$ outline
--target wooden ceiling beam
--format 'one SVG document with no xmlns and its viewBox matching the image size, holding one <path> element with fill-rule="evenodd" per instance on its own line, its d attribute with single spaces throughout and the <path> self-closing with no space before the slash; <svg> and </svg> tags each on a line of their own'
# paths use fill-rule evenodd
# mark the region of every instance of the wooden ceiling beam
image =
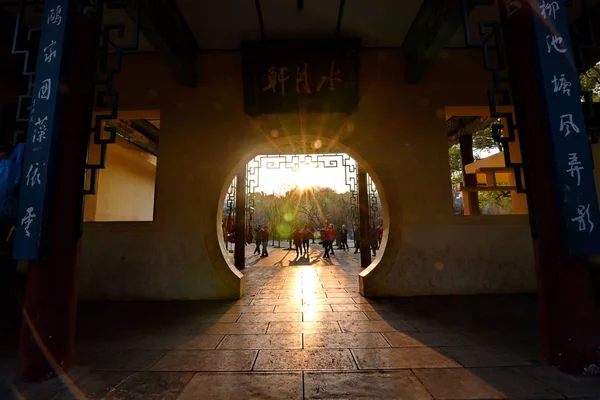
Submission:
<svg viewBox="0 0 600 400">
<path fill-rule="evenodd" d="M 139 14 L 140 31 L 146 38 L 158 54 L 160 54 L 169 69 L 179 83 L 185 87 L 197 87 L 197 60 L 200 50 L 196 41 L 189 27 L 174 0 L 134 0 L 129 2 L 126 11 L 134 22 Z"/>
<path fill-rule="evenodd" d="M 471 135 L 476 132 L 489 127 L 493 122 L 493 118 L 486 116 L 480 116 L 476 117 L 453 117 L 446 121 L 447 127 L 447 132 L 449 144 L 450 145 L 456 144 L 461 137 L 467 135 Z"/>
<path fill-rule="evenodd" d="M 582 15 L 571 24 L 571 35 L 574 48 L 581 46 L 582 50 L 580 54 L 575 55 L 579 62 L 585 67 L 590 68 L 600 61 L 600 2 L 588 9 L 586 15 Z"/>
<path fill-rule="evenodd" d="M 405 82 L 409 84 L 417 84 L 424 78 L 431 62 L 439 55 L 450 39 L 462 25 L 463 19 L 462 0 L 424 0 L 405 38 L 401 47 L 406 63 Z M 470 13 L 473 7 L 471 1 L 466 12 Z"/>
<path fill-rule="evenodd" d="M 129 121 L 132 127 L 133 128 L 157 144 L 159 143 L 160 130 L 157 128 L 147 120 L 143 119 L 137 119 L 135 120 L 131 120 Z"/>
</svg>

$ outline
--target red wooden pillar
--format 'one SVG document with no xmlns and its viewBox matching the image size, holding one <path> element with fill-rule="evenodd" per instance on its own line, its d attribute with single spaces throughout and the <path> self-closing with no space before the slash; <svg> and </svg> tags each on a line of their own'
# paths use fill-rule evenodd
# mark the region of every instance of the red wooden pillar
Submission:
<svg viewBox="0 0 600 400">
<path fill-rule="evenodd" d="M 539 53 L 535 39 L 535 18 L 540 18 L 538 10 L 530 7 L 540 7 L 539 2 L 518 2 L 503 0 L 501 10 L 505 23 L 505 35 L 509 59 L 514 81 L 512 89 L 515 100 L 515 109 L 523 158 L 528 176 L 528 191 L 534 247 L 535 262 L 537 273 L 539 310 L 544 354 L 549 364 L 571 373 L 582 374 L 587 366 L 598 361 L 597 350 L 599 343 L 594 296 L 590 276 L 590 266 L 587 258 L 569 258 L 562 250 L 569 234 L 561 229 L 559 193 L 564 188 L 558 188 L 555 153 L 561 149 L 552 150 L 549 118 L 558 117 L 549 111 L 545 98 L 539 94 L 544 93 L 539 67 L 531 56 Z"/>
<path fill-rule="evenodd" d="M 245 268 L 245 256 L 246 234 L 246 216 L 245 212 L 246 180 L 246 166 L 244 165 L 237 175 L 236 182 L 236 202 L 235 225 L 235 238 L 234 259 L 234 263 L 237 269 L 241 270 Z"/>
<path fill-rule="evenodd" d="M 370 232 L 369 209 L 369 197 L 367 179 L 367 173 L 362 167 L 358 166 L 357 171 L 357 175 L 359 210 L 359 218 L 360 238 L 361 236 L 360 245 L 361 267 L 366 268 L 371 264 Z"/>
<path fill-rule="evenodd" d="M 477 176 L 474 174 L 467 174 L 464 166 L 474 162 L 473 147 L 473 135 L 463 135 L 459 137 L 459 144 L 461 157 L 462 171 L 465 186 L 470 187 L 477 187 Z M 463 192 L 464 202 L 464 207 L 465 215 L 479 215 L 480 211 L 478 195 L 478 192 Z"/>
<path fill-rule="evenodd" d="M 100 27 L 101 11 L 86 9 L 86 15 L 79 5 L 87 3 L 73 0 L 70 12 L 65 16 L 70 38 L 65 44 L 66 83 L 62 89 L 63 97 L 63 114 L 69 117 L 62 119 L 56 166 L 56 183 L 52 196 L 48 237 L 48 249 L 44 260 L 29 262 L 26 293 L 23 309 L 24 316 L 18 352 L 18 379 L 27 380 L 47 379 L 70 369 L 75 363 L 74 343 L 76 323 L 77 296 L 75 279 L 77 262 L 79 258 L 82 232 L 83 190 L 87 146 L 90 132 L 93 92 Z"/>
</svg>

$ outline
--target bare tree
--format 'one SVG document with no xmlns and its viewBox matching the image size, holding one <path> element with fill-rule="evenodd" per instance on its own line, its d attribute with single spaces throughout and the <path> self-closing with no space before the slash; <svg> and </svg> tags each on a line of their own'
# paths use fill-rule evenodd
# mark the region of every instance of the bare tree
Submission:
<svg viewBox="0 0 600 400">
<path fill-rule="evenodd" d="M 266 194 L 262 192 L 254 194 L 254 208 L 253 221 L 255 225 L 269 226 L 273 245 L 278 241 L 281 247 L 281 241 L 288 241 L 291 248 L 292 235 L 294 230 L 308 225 L 312 229 L 319 229 L 326 223 L 332 223 L 339 232 L 343 224 L 351 228 L 353 223 L 352 215 L 353 201 L 350 193 L 338 193 L 329 188 L 315 188 L 311 190 L 299 191 L 295 189 L 289 190 L 283 194 Z"/>
</svg>

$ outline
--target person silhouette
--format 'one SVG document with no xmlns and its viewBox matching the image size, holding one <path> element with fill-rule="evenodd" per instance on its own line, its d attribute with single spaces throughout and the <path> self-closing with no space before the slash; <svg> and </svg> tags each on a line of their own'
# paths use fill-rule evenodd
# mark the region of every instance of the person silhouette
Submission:
<svg viewBox="0 0 600 400">
<path fill-rule="evenodd" d="M 253 254 L 256 255 L 260 255 L 261 251 L 260 246 L 262 241 L 263 231 L 261 225 L 258 225 L 255 231 L 255 242 L 256 246 Z"/>
<path fill-rule="evenodd" d="M 373 253 L 373 257 L 376 257 L 376 251 L 378 248 L 378 229 L 373 225 L 370 231 L 370 246 Z"/>
<path fill-rule="evenodd" d="M 340 231 L 340 235 L 341 249 L 345 251 L 347 251 L 349 250 L 348 241 L 348 230 L 346 227 L 346 225 L 342 225 L 342 229 Z"/>
<path fill-rule="evenodd" d="M 262 243 L 263 247 L 262 248 L 262 252 L 261 257 L 268 257 L 268 249 L 267 251 L 269 236 L 269 231 L 268 227 L 266 227 L 263 229 L 262 236 Z"/>
<path fill-rule="evenodd" d="M 305 255 L 308 255 L 309 249 L 309 241 L 312 235 L 312 233 L 308 227 L 308 225 L 304 225 L 306 226 L 301 230 L 302 248 L 303 251 Z"/>
<path fill-rule="evenodd" d="M 354 243 L 354 247 L 355 249 L 354 254 L 357 254 L 360 250 L 361 237 L 360 236 L 360 230 L 358 225 L 354 225 L 353 237 Z"/>
<path fill-rule="evenodd" d="M 302 231 L 298 228 L 294 230 L 292 234 L 293 238 L 293 244 L 295 245 L 296 253 L 296 258 L 303 254 L 303 248 Z"/>
</svg>

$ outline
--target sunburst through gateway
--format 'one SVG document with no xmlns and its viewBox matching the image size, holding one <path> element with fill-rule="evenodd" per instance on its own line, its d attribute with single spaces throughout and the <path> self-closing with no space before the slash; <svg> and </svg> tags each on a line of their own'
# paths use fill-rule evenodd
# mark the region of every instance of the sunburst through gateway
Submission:
<svg viewBox="0 0 600 400">
<path fill-rule="evenodd" d="M 319 188 L 329 188 L 338 193 L 344 193 L 352 189 L 347 179 L 353 172 L 356 164 L 355 160 L 347 154 L 295 154 L 293 155 L 259 155 L 249 162 L 248 166 L 249 184 L 254 186 L 250 189 L 254 192 L 259 192 L 282 195 L 291 190 L 295 189 L 301 191 Z"/>
<path fill-rule="evenodd" d="M 244 181 L 238 182 L 239 176 L 234 179 L 227 193 L 223 210 L 223 230 L 225 242 L 231 244 L 236 243 L 236 197 L 241 195 L 238 184 L 243 185 L 245 190 L 245 204 L 244 211 L 246 243 L 252 243 L 257 230 L 268 229 L 270 237 L 279 241 L 292 240 L 295 231 L 305 228 L 318 235 L 323 226 L 347 232 L 352 229 L 351 237 L 359 226 L 358 189 L 358 163 L 346 153 L 329 153 L 327 154 L 304 154 L 260 155 L 251 160 L 246 167 Z M 366 186 L 367 192 L 366 200 L 369 217 L 368 229 L 379 232 L 383 229 L 379 195 L 374 183 L 369 175 L 365 174 L 367 178 Z"/>
</svg>

